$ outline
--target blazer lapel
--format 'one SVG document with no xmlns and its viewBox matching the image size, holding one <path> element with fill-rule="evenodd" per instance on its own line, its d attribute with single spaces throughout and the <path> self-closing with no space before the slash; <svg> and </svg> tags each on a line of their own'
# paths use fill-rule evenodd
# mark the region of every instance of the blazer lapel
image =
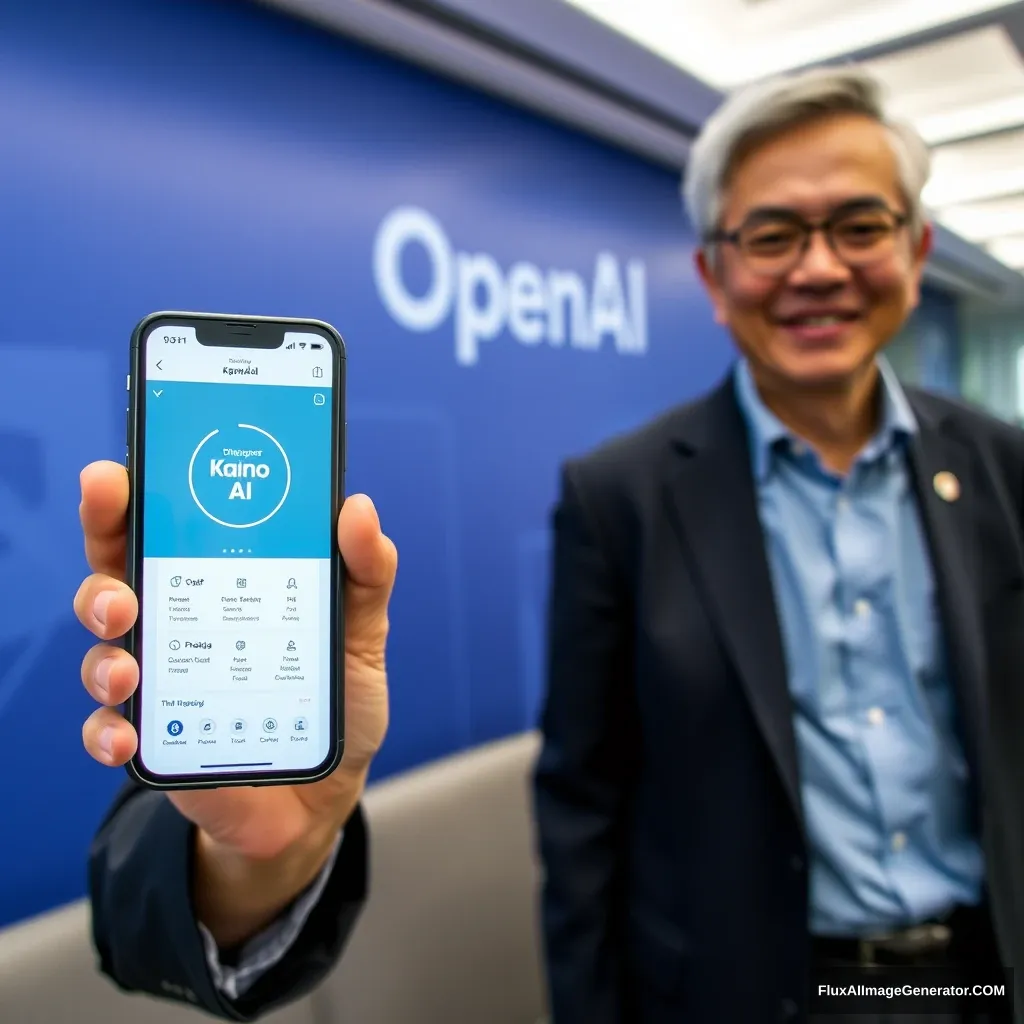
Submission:
<svg viewBox="0 0 1024 1024">
<path fill-rule="evenodd" d="M 778 768 L 798 821 L 803 822 L 796 748 L 784 650 L 756 496 L 745 425 L 733 394 L 731 376 L 725 385 L 685 413 L 676 436 L 674 458 L 666 485 L 666 497 L 672 518 L 697 580 L 703 589 L 721 637 L 737 671 L 758 724 Z"/>
<path fill-rule="evenodd" d="M 971 487 L 972 461 L 971 451 L 960 441 L 942 430 L 942 424 L 910 396 L 919 428 L 910 445 L 911 464 L 925 531 L 929 540 L 952 683 L 956 692 L 963 722 L 963 735 L 967 757 L 980 780 L 981 737 L 986 714 L 984 684 L 985 671 L 980 586 L 974 525 L 976 497 Z"/>
</svg>

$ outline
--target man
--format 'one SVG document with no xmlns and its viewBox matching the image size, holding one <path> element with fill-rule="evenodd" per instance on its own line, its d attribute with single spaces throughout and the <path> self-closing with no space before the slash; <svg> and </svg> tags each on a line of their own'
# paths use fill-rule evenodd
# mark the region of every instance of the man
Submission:
<svg viewBox="0 0 1024 1024">
<path fill-rule="evenodd" d="M 725 1024 L 808 1019 L 810 978 L 825 965 L 944 964 L 990 975 L 1024 962 L 1024 537 L 1024 433 L 951 401 L 899 386 L 879 355 L 915 306 L 932 235 L 920 208 L 929 155 L 912 130 L 888 122 L 873 81 L 854 69 L 780 78 L 732 96 L 709 122 L 692 150 L 685 197 L 701 243 L 696 261 L 718 321 L 729 329 L 742 358 L 716 390 L 565 466 L 555 518 L 549 676 L 534 796 L 545 879 L 542 910 L 554 1024 Z"/>
<path fill-rule="evenodd" d="M 346 749 L 340 768 L 322 782 L 296 787 L 230 788 L 165 794 L 127 785 L 96 837 L 90 865 L 94 934 L 102 969 L 123 988 L 195 1003 L 210 1013 L 231 1020 L 251 1020 L 310 991 L 334 964 L 353 926 L 366 894 L 366 838 L 359 805 L 370 763 L 386 733 L 388 714 L 385 655 L 388 603 L 398 563 L 394 545 L 382 532 L 372 503 L 362 495 L 345 501 L 338 523 L 338 543 L 349 573 L 345 591 Z M 77 617 L 103 642 L 123 636 L 137 617 L 137 598 L 124 582 L 128 478 L 123 466 L 97 462 L 83 471 L 81 512 L 87 559 L 94 573 L 84 581 L 74 601 Z M 102 706 L 83 725 L 87 752 L 105 765 L 122 766 L 137 749 L 134 728 L 115 710 L 138 686 L 138 664 L 122 649 L 104 642 L 87 652 L 81 672 L 86 689 Z"/>
</svg>

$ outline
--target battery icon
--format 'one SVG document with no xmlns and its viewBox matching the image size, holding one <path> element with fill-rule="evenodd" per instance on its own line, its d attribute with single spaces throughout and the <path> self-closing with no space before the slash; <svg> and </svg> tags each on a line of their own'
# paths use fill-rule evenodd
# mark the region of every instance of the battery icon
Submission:
<svg viewBox="0 0 1024 1024">
<path fill-rule="evenodd" d="M 310 344 L 310 348 L 314 350 L 318 350 L 323 348 L 323 344 L 315 342 Z"/>
</svg>

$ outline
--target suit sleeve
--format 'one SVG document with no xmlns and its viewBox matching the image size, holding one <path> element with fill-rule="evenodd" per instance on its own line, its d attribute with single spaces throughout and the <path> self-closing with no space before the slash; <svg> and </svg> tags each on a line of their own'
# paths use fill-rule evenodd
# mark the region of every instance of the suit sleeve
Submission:
<svg viewBox="0 0 1024 1024">
<path fill-rule="evenodd" d="M 553 555 L 548 627 L 548 680 L 541 722 L 542 746 L 534 778 L 535 816 L 544 875 L 542 914 L 552 1024 L 625 1024 L 620 968 L 623 948 L 619 918 L 624 810 L 631 759 L 631 616 L 626 582 L 615 572 L 595 517 L 588 511 L 570 466 L 563 471 L 561 496 L 553 517 Z"/>
<path fill-rule="evenodd" d="M 162 794 L 130 784 L 121 792 L 96 835 L 90 855 L 89 874 L 93 937 L 101 968 L 121 989 L 193 1004 L 224 1020 L 251 1021 L 310 992 L 333 969 L 365 901 L 367 884 L 367 838 L 361 810 L 357 809 L 345 826 L 344 839 L 323 892 L 287 953 L 236 1000 L 229 1000 L 215 985 L 195 914 L 192 891 L 194 828 Z"/>
</svg>

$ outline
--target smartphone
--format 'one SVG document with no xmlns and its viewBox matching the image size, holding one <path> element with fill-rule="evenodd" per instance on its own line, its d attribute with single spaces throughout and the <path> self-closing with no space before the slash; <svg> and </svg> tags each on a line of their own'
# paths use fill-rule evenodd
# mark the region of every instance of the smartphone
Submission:
<svg viewBox="0 0 1024 1024">
<path fill-rule="evenodd" d="M 162 789 L 305 783 L 323 778 L 339 764 L 344 747 L 343 567 L 336 541 L 336 524 L 344 493 L 345 411 L 345 345 L 338 331 L 321 321 L 198 313 L 159 312 L 142 319 L 131 338 L 126 461 L 129 479 L 127 578 L 139 601 L 138 620 L 124 642 L 140 666 L 140 684 L 124 710 L 139 736 L 137 753 L 126 766 L 130 776 L 147 787 Z"/>
</svg>

